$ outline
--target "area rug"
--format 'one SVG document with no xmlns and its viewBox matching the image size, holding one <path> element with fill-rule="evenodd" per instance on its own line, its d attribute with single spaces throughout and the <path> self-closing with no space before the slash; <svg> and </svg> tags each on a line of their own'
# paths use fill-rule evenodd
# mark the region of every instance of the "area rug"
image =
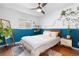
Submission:
<svg viewBox="0 0 79 59">
<path fill-rule="evenodd" d="M 11 48 L 12 52 L 12 55 L 15 56 L 30 56 L 30 52 L 29 54 L 27 50 L 26 52 L 23 48 L 24 47 L 15 46 Z"/>
<path fill-rule="evenodd" d="M 51 50 L 51 49 L 47 52 L 49 56 L 61 56 L 64 55 L 54 50 Z"/>
<path fill-rule="evenodd" d="M 11 48 L 13 56 L 31 56 L 31 55 L 27 50 L 25 51 L 23 47 L 15 46 Z M 61 56 L 64 55 L 54 50 L 51 50 L 51 49 L 47 52 L 48 56 Z"/>
</svg>

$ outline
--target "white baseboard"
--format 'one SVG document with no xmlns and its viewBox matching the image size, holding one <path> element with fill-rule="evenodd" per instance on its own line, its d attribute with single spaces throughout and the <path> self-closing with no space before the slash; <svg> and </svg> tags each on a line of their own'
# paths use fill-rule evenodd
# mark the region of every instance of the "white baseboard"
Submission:
<svg viewBox="0 0 79 59">
<path fill-rule="evenodd" d="M 19 44 L 21 42 L 15 42 L 15 44 Z"/>
<path fill-rule="evenodd" d="M 79 51 L 79 48 L 76 48 L 72 47 L 72 49 L 77 50 Z"/>
</svg>

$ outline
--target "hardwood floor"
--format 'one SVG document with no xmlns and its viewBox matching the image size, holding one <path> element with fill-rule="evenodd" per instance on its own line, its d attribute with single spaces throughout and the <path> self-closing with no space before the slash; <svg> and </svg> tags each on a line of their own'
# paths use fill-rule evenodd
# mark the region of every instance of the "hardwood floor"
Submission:
<svg viewBox="0 0 79 59">
<path fill-rule="evenodd" d="M 53 49 L 61 53 L 65 56 L 79 56 L 79 51 L 77 50 L 75 50 L 69 47 L 64 46 L 60 46 L 60 47 L 57 46 L 54 48 Z"/>
<path fill-rule="evenodd" d="M 72 49 L 72 48 L 61 45 L 59 46 L 55 46 L 50 49 L 53 50 L 54 50 L 62 54 L 64 55 L 62 56 L 79 56 L 79 51 L 77 50 Z M 49 55 L 47 53 L 47 51 L 50 51 L 48 50 L 46 51 L 40 55 L 43 56 L 44 55 L 45 56 Z"/>
<path fill-rule="evenodd" d="M 54 50 L 62 54 L 64 55 L 62 56 L 79 56 L 79 51 L 73 49 L 68 47 L 62 46 L 56 46 L 58 45 L 55 46 L 51 48 L 50 49 L 53 50 Z M 3 47 L 5 48 L 0 48 L 0 56 L 12 56 L 11 47 Z M 41 56 L 48 56 L 47 51 L 49 51 L 49 50 L 48 48 L 48 50 L 43 53 L 39 55 Z"/>
<path fill-rule="evenodd" d="M 11 47 L 2 47 L 4 48 L 0 48 L 0 56 L 12 56 L 12 54 Z"/>
</svg>

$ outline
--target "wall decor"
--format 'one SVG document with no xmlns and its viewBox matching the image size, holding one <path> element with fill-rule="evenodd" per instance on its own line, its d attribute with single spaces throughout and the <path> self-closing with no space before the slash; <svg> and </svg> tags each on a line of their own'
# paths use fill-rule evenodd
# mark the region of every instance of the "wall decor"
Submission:
<svg viewBox="0 0 79 59">
<path fill-rule="evenodd" d="M 33 27 L 33 22 L 29 20 L 25 20 L 27 21 L 19 21 L 19 27 L 22 28 L 28 28 L 28 29 Z"/>
<path fill-rule="evenodd" d="M 75 10 L 73 8 L 69 8 L 65 10 L 64 9 L 61 13 L 60 21 L 61 20 L 65 21 L 63 22 L 64 24 L 66 20 L 68 25 L 66 26 L 68 27 L 67 34 L 67 38 L 70 38 L 71 26 L 70 24 L 72 23 L 73 26 L 73 23 L 76 29 L 79 28 L 79 7 L 76 7 Z"/>
<path fill-rule="evenodd" d="M 62 11 L 61 14 L 60 20 L 65 20 L 69 22 L 70 24 L 70 22 L 74 23 L 76 27 L 77 27 L 77 26 L 79 22 L 79 7 L 76 7 L 76 10 L 75 10 L 72 8 L 67 9 Z"/>
</svg>

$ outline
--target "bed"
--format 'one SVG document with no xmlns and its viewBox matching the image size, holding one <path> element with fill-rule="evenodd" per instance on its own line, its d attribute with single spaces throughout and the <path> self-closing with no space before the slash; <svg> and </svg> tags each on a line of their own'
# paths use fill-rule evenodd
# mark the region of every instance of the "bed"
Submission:
<svg viewBox="0 0 79 59">
<path fill-rule="evenodd" d="M 20 42 L 24 48 L 25 50 L 29 51 L 32 56 L 38 56 L 45 51 L 50 48 L 54 46 L 58 43 L 60 42 L 60 38 L 58 36 L 59 31 L 58 30 L 46 31 L 48 30 L 44 31 L 44 33 L 40 35 L 30 36 L 25 36 L 21 38 L 22 40 Z M 50 35 L 50 33 L 56 34 L 54 35 Z"/>
</svg>

